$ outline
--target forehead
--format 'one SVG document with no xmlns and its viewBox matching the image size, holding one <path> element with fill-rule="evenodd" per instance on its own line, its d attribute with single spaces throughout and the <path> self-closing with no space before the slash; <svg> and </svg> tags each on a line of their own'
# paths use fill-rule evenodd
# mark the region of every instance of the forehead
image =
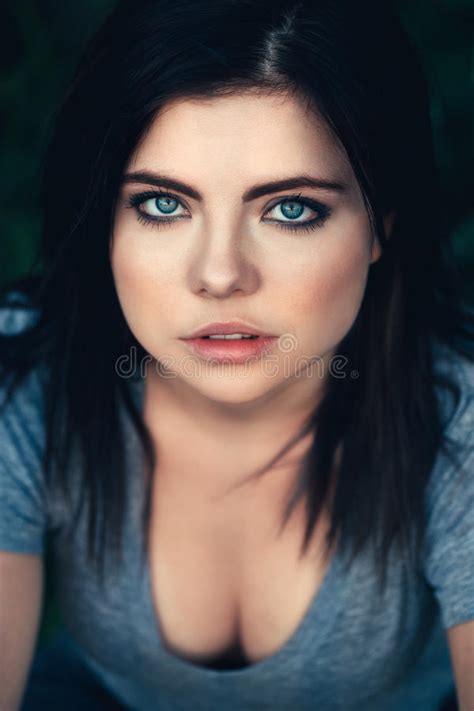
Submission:
<svg viewBox="0 0 474 711">
<path fill-rule="evenodd" d="M 167 103 L 151 123 L 130 159 L 128 167 L 134 170 L 155 168 L 182 172 L 196 180 L 200 178 L 199 174 L 232 170 L 236 173 L 267 176 L 270 169 L 274 173 L 287 174 L 292 171 L 317 171 L 350 179 L 351 169 L 344 151 L 320 116 L 306 106 L 306 102 L 294 95 L 247 91 L 227 96 L 180 99 Z"/>
</svg>

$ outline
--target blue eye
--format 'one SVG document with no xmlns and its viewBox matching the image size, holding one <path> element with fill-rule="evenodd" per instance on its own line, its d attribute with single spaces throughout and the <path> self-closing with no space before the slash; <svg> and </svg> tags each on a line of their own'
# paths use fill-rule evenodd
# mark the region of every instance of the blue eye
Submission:
<svg viewBox="0 0 474 711">
<path fill-rule="evenodd" d="M 167 214 L 174 212 L 179 203 L 176 199 L 167 196 L 163 197 L 163 196 L 150 201 L 155 203 L 158 210 Z"/>
<path fill-rule="evenodd" d="M 267 215 L 273 212 L 274 216 L 270 219 L 264 221 L 276 224 L 279 228 L 291 231 L 296 231 L 300 230 L 309 231 L 322 226 L 331 213 L 330 208 L 322 203 L 306 198 L 301 197 L 301 195 L 294 195 L 285 197 L 277 202 L 267 211 Z M 316 213 L 316 216 L 312 216 L 311 213 Z M 306 219 L 299 219 L 302 217 Z"/>
<path fill-rule="evenodd" d="M 290 231 L 309 231 L 322 226 L 331 213 L 331 209 L 322 203 L 308 198 L 304 198 L 300 194 L 287 196 L 278 200 L 266 211 L 265 215 L 274 214 L 271 218 L 263 217 L 262 221 L 276 225 L 278 228 Z M 131 195 L 125 203 L 126 207 L 135 209 L 138 221 L 157 227 L 172 223 L 184 218 L 188 220 L 191 216 L 189 211 L 177 197 L 162 190 L 153 190 Z"/>
<path fill-rule="evenodd" d="M 151 223 L 170 222 L 182 217 L 187 217 L 188 213 L 180 201 L 172 195 L 165 192 L 157 191 L 147 191 L 142 193 L 130 196 L 126 204 L 127 207 L 134 208 L 138 215 L 138 219 L 145 223 Z M 171 217 L 163 217 L 167 215 Z M 177 212 L 181 208 L 183 209 Z"/>
</svg>

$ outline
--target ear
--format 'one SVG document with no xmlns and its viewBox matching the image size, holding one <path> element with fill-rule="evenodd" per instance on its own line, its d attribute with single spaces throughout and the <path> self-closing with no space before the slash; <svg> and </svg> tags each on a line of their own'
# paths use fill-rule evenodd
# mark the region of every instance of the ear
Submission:
<svg viewBox="0 0 474 711">
<path fill-rule="evenodd" d="M 396 215 L 396 211 L 392 210 L 385 214 L 383 219 L 384 227 L 387 239 L 389 239 L 392 231 Z M 375 262 L 381 257 L 382 251 L 378 240 L 374 238 L 371 253 L 371 264 Z"/>
</svg>

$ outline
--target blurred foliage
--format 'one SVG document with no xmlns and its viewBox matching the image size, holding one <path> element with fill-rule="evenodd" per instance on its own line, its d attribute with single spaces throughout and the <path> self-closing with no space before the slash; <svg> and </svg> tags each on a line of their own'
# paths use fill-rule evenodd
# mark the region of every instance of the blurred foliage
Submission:
<svg viewBox="0 0 474 711">
<path fill-rule="evenodd" d="M 33 262 L 40 234 L 39 193 L 42 157 L 50 128 L 49 120 L 59 101 L 88 38 L 114 4 L 114 0 L 96 0 L 79 3 L 74 0 L 4 0 L 0 8 L 0 129 L 3 140 L 0 156 L 0 173 L 2 205 L 0 212 L 0 285 L 27 272 Z M 471 0 L 393 0 L 403 22 L 419 49 L 431 90 L 431 111 L 437 158 L 445 200 L 467 299 L 474 303 L 474 210 L 472 202 L 471 159 L 473 114 L 471 101 L 474 72 L 471 38 L 473 15 Z M 45 638 L 58 622 L 57 608 L 47 593 L 40 637 Z"/>
<path fill-rule="evenodd" d="M 27 271 L 32 263 L 40 234 L 39 200 L 41 161 L 50 128 L 49 120 L 72 74 L 78 58 L 87 40 L 104 17 L 115 4 L 115 0 L 96 0 L 80 3 L 70 0 L 6 0 L 0 8 L 0 70 L 2 77 L 0 92 L 0 128 L 3 138 L 0 165 L 2 207 L 0 213 L 0 284 Z M 471 100 L 474 74 L 474 62 L 471 35 L 474 16 L 471 0 L 393 0 L 403 22 L 419 49 L 431 89 L 431 112 L 437 157 L 446 205 L 467 298 L 474 303 L 474 213 L 471 172 L 473 109 Z"/>
</svg>

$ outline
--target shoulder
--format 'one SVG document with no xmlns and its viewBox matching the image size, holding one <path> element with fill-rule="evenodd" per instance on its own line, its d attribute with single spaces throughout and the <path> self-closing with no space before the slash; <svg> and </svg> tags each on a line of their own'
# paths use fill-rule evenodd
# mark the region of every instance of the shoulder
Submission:
<svg viewBox="0 0 474 711">
<path fill-rule="evenodd" d="M 473 413 L 471 408 L 474 395 L 474 348 L 469 347 L 471 358 L 444 344 L 437 342 L 433 345 L 433 358 L 434 374 L 436 379 L 435 388 L 437 397 L 440 404 L 445 429 L 453 432 L 459 428 L 461 432 L 468 426 L 472 424 Z M 452 391 L 453 385 L 457 392 Z"/>
<path fill-rule="evenodd" d="M 463 485 L 467 487 L 466 493 L 474 488 L 473 456 L 474 452 L 474 362 L 467 357 L 448 347 L 437 343 L 434 347 L 434 370 L 436 377 L 435 390 L 442 422 L 442 437 L 441 446 L 432 471 L 428 489 L 428 502 L 430 510 L 437 497 L 455 492 L 451 487 Z M 455 497 L 451 502 L 452 507 L 462 503 Z"/>
<path fill-rule="evenodd" d="M 35 419 L 34 414 L 41 410 L 42 406 L 45 386 L 46 369 L 44 365 L 38 363 L 32 367 L 14 390 L 12 397 L 8 399 L 5 409 L 2 407 L 11 379 L 11 374 L 0 377 L 0 403 L 2 422 L 4 422 L 4 418 L 13 418 L 21 416 L 26 421 Z M 0 305 L 0 337 L 6 337 L 20 334 L 38 318 L 38 311 L 30 306 L 23 295 L 19 292 L 10 292 Z"/>
<path fill-rule="evenodd" d="M 26 295 L 19 291 L 12 290 L 4 296 L 0 305 L 0 335 L 13 335 L 19 333 L 38 318 L 38 310 L 32 307 Z"/>
<path fill-rule="evenodd" d="M 437 349 L 437 372 L 448 376 L 458 389 L 457 398 L 448 389 L 440 388 L 439 395 L 443 420 L 443 439 L 434 463 L 427 489 L 427 522 L 424 558 L 424 570 L 427 581 L 432 587 L 440 606 L 443 626 L 448 628 L 474 618 L 474 590 L 472 584 L 474 574 L 474 366 L 471 360 L 445 347 Z"/>
<path fill-rule="evenodd" d="M 46 518 L 46 502 L 42 460 L 45 443 L 45 419 L 44 415 L 45 369 L 38 365 L 32 367 L 10 392 L 12 376 L 3 374 L 0 380 L 0 486 L 2 493 L 0 500 L 0 549 L 27 552 L 40 552 L 42 548 L 42 533 Z M 30 309 L 3 305 L 0 309 L 0 337 L 23 330 L 28 319 L 33 317 Z"/>
<path fill-rule="evenodd" d="M 434 370 L 436 378 L 435 389 L 437 400 L 439 404 L 443 430 L 443 446 L 449 449 L 452 454 L 471 451 L 474 445 L 474 353 L 471 359 L 444 345 L 437 344 L 434 348 Z"/>
</svg>

